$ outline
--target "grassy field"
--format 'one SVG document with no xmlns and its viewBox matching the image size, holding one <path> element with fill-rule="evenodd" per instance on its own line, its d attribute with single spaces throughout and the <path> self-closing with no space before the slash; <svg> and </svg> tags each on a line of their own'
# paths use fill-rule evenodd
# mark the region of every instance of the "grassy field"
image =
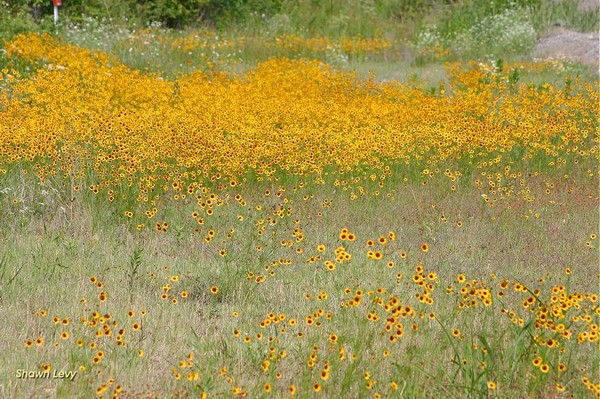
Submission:
<svg viewBox="0 0 600 399">
<path fill-rule="evenodd" d="M 0 397 L 140 397 L 457 398 L 600 398 L 599 295 L 598 82 L 591 68 L 562 60 L 532 60 L 519 53 L 504 61 L 486 56 L 469 63 L 475 49 L 428 39 L 415 44 L 384 35 L 367 36 L 250 32 L 223 35 L 211 30 L 166 31 L 153 27 L 133 32 L 106 26 L 109 31 L 72 30 L 57 36 L 33 34 L 15 35 L 5 42 L 0 65 L 0 315 L 7 323 L 0 333 Z M 463 29 L 462 44 L 479 31 Z M 460 23 L 437 24 L 440 32 Z"/>
</svg>

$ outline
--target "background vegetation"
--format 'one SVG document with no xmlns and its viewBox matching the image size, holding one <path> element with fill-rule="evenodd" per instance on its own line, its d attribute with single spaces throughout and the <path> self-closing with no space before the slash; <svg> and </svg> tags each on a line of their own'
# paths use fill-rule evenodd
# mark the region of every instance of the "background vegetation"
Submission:
<svg viewBox="0 0 600 399">
<path fill-rule="evenodd" d="M 411 40 L 424 32 L 431 34 L 445 46 L 468 40 L 486 40 L 479 48 L 484 48 L 495 40 L 504 50 L 511 49 L 510 38 L 503 38 L 500 31 L 512 30 L 516 27 L 527 34 L 521 46 L 531 45 L 528 31 L 538 34 L 553 25 L 581 31 L 598 30 L 598 7 L 582 7 L 577 0 L 493 0 L 489 1 L 451 0 L 332 0 L 324 1 L 302 0 L 193 0 L 189 1 L 165 0 L 152 1 L 144 0 L 65 0 L 61 9 L 62 26 L 77 24 L 90 19 L 96 19 L 112 26 L 132 30 L 142 28 L 154 23 L 167 28 L 188 29 L 211 26 L 221 33 L 234 31 L 249 34 L 298 34 L 302 36 L 324 36 L 334 38 L 343 36 L 358 37 L 384 36 L 391 39 L 406 38 Z M 52 30 L 52 8 L 50 0 L 9 0 L 2 6 L 6 10 L 0 20 L 0 30 L 4 36 L 31 30 Z M 491 29 L 483 29 L 482 25 L 491 25 Z"/>
<path fill-rule="evenodd" d="M 436 83 L 446 80 L 447 75 L 442 65 L 447 62 L 477 59 L 487 63 L 527 59 L 537 40 L 549 29 L 560 27 L 585 32 L 598 30 L 599 7 L 583 7 L 581 2 L 576 0 L 463 1 L 431 0 L 400 1 L 344 0 L 319 1 L 297 0 L 264 1 L 246 0 L 198 0 L 182 2 L 171 0 L 154 1 L 66 0 L 61 8 L 60 24 L 53 26 L 51 2 L 36 0 L 13 0 L 4 4 L 5 13 L 0 14 L 0 38 L 9 39 L 16 34 L 30 31 L 45 32 L 61 38 L 67 42 L 92 49 L 100 49 L 130 66 L 146 72 L 157 72 L 167 77 L 200 69 L 205 71 L 219 69 L 231 72 L 242 72 L 262 61 L 277 57 L 318 59 L 336 67 L 355 71 L 364 76 L 373 71 L 376 79 Z M 562 62 L 572 73 L 588 79 L 595 76 L 594 68 Z M 0 55 L 0 67 L 7 66 L 8 59 Z M 10 68 L 21 68 L 13 62 Z M 548 74 L 543 78 L 556 79 Z"/>
</svg>

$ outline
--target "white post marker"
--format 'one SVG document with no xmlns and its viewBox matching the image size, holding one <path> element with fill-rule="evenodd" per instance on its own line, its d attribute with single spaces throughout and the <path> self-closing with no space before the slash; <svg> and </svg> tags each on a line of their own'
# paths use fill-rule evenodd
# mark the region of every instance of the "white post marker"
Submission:
<svg viewBox="0 0 600 399">
<path fill-rule="evenodd" d="M 54 24 L 56 25 L 58 21 L 59 17 L 59 6 L 62 6 L 62 0 L 53 0 L 54 10 Z"/>
</svg>

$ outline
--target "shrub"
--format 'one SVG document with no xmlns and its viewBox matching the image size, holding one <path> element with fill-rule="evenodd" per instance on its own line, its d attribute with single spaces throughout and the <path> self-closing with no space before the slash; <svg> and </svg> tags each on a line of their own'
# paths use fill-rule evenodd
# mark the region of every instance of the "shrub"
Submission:
<svg viewBox="0 0 600 399">
<path fill-rule="evenodd" d="M 517 54 L 528 50 L 534 45 L 537 38 L 537 34 L 532 23 L 528 10 L 522 9 L 509 9 L 499 14 L 486 17 L 467 30 L 458 34 L 454 40 L 454 45 L 458 53 L 468 56 L 475 56 L 485 51 L 485 55 L 494 57 L 505 54 Z"/>
<path fill-rule="evenodd" d="M 152 22 L 160 22 L 171 28 L 181 28 L 186 25 L 199 19 L 202 14 L 202 9 L 210 3 L 210 0 L 188 0 L 184 2 L 177 0 L 137 0 L 136 5 L 136 11 L 144 20 Z"/>
</svg>

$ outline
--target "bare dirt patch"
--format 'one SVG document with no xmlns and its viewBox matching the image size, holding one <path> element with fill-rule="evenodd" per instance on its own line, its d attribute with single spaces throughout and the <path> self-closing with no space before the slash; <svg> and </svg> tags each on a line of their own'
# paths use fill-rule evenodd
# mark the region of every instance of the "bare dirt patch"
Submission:
<svg viewBox="0 0 600 399">
<path fill-rule="evenodd" d="M 548 58 L 565 58 L 577 62 L 599 66 L 599 37 L 598 32 L 582 33 L 565 29 L 557 29 L 549 32 L 538 42 L 532 54 L 535 57 Z"/>
</svg>

